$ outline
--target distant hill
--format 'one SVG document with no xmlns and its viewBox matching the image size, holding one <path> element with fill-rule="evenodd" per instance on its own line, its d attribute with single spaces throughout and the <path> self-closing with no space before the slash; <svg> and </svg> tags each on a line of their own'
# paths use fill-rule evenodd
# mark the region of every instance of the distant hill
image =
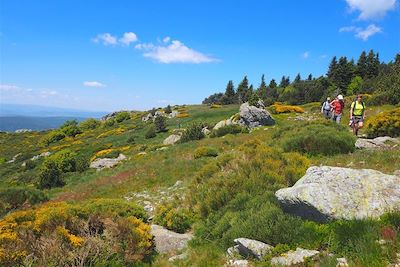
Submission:
<svg viewBox="0 0 400 267">
<path fill-rule="evenodd" d="M 79 121 L 85 120 L 87 118 L 75 117 L 39 117 L 17 116 L 5 116 L 0 118 L 0 131 L 14 132 L 15 130 L 22 129 L 29 129 L 39 131 L 49 129 L 57 128 L 62 125 L 65 121 L 69 120 L 73 120 L 75 119 Z"/>
<path fill-rule="evenodd" d="M 71 120 L 75 119 L 81 121 L 90 118 L 100 118 L 109 112 L 100 112 L 79 110 L 64 108 L 50 107 L 34 105 L 4 104 L 0 104 L 0 131 L 6 131 L 11 132 L 20 129 L 43 130 L 56 128 L 63 124 L 67 120 Z"/>
</svg>

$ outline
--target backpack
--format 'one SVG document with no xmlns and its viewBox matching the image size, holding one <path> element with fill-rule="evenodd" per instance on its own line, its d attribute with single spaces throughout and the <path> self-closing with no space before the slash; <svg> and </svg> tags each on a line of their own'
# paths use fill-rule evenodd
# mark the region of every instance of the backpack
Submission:
<svg viewBox="0 0 400 267">
<path fill-rule="evenodd" d="M 352 116 L 357 116 L 355 115 L 354 114 L 354 108 L 355 110 L 357 100 L 354 100 L 353 105 L 353 112 Z M 364 101 L 361 102 L 362 106 L 362 115 L 364 115 L 365 106 Z"/>
</svg>

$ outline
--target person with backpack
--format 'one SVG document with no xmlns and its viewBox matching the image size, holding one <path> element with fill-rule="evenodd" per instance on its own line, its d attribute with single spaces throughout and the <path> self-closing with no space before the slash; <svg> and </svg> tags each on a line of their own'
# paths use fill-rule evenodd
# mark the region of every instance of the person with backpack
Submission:
<svg viewBox="0 0 400 267">
<path fill-rule="evenodd" d="M 350 113 L 350 126 L 352 127 L 353 133 L 353 134 L 357 136 L 358 134 L 358 130 L 362 128 L 365 117 L 365 105 L 362 99 L 362 95 L 358 95 L 355 101 L 351 104 Z"/>
<path fill-rule="evenodd" d="M 323 113 L 326 119 L 330 119 L 331 117 L 331 110 L 330 99 L 331 101 L 330 97 L 327 97 L 326 101 L 323 104 L 321 108 L 321 113 Z"/>
<path fill-rule="evenodd" d="M 341 119 L 344 106 L 343 96 L 342 95 L 338 95 L 335 99 L 335 100 L 330 103 L 330 104 L 332 108 L 332 120 L 339 124 Z"/>
</svg>

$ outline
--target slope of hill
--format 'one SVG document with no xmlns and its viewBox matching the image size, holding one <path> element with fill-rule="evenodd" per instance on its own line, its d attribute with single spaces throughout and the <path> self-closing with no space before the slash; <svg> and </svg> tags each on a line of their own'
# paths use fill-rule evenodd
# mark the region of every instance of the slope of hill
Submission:
<svg viewBox="0 0 400 267">
<path fill-rule="evenodd" d="M 146 133 L 155 125 L 150 121 L 145 123 L 141 118 L 148 113 L 134 113 L 120 116 L 103 123 L 80 123 L 81 133 L 49 142 L 49 137 L 63 130 L 0 135 L 2 162 L 0 170 L 0 193 L 2 213 L 29 206 L 50 199 L 42 208 L 50 212 L 62 205 L 53 203 L 77 203 L 89 208 L 96 204 L 98 211 L 116 208 L 123 203 L 140 203 L 155 217 L 154 221 L 176 231 L 186 231 L 189 227 L 196 231 L 196 242 L 191 245 L 186 259 L 178 261 L 185 266 L 195 266 L 199 265 L 216 266 L 223 265 L 226 260 L 224 250 L 233 243 L 233 239 L 239 237 L 253 238 L 278 246 L 275 254 L 299 246 L 331 252 L 348 258 L 351 262 L 364 265 L 369 262 L 390 262 L 393 258 L 369 242 L 380 237 L 381 223 L 369 221 L 354 221 L 320 225 L 283 213 L 271 198 L 275 190 L 291 184 L 303 175 L 309 165 L 351 166 L 355 168 L 367 168 L 379 170 L 389 174 L 399 169 L 393 162 L 400 161 L 400 151 L 397 147 L 390 150 L 357 150 L 351 153 L 315 154 L 288 152 L 283 150 L 290 129 L 305 129 L 310 125 L 317 125 L 321 131 L 343 132 L 346 136 L 348 131 L 322 119 L 319 113 L 319 103 L 303 105 L 303 114 L 287 113 L 273 115 L 277 125 L 258 128 L 248 133 L 238 133 L 168 146 L 162 144 L 163 140 L 171 134 L 198 123 L 210 128 L 218 122 L 238 113 L 239 105 L 217 106 L 200 105 L 174 107 L 183 115 L 166 120 L 167 132 L 160 132 L 153 138 L 146 138 Z M 128 159 L 111 169 L 96 170 L 87 168 L 86 162 L 92 162 L 98 158 L 115 158 L 122 152 Z M 147 256 L 147 250 L 135 251 L 139 253 L 137 259 L 145 258 L 156 266 L 168 266 L 168 255 Z M 368 108 L 369 117 L 395 107 L 388 105 Z M 39 186 L 46 177 L 61 179 L 59 186 Z M 358 232 L 362 237 L 354 248 L 354 236 L 349 240 L 347 231 Z M 133 261 L 116 255 L 115 266 L 123 266 Z M 49 162 L 60 164 L 57 170 L 48 173 Z M 89 238 L 68 227 L 71 234 L 89 241 Z M 71 132 L 74 125 L 63 127 L 65 133 Z M 95 204 L 98 199 L 111 202 Z M 345 114 L 342 125 L 349 123 Z M 79 253 L 72 246 L 69 253 Z M 63 209 L 74 209 L 73 206 L 63 206 Z M 285 227 L 288 235 L 281 235 Z M 272 222 L 276 227 L 267 227 Z M 362 247 L 362 252 L 353 252 Z M 332 262 L 327 257 L 324 262 Z M 52 154 L 49 158 L 45 152 Z M 329 235 L 332 241 L 327 241 Z M 0 240 L 0 244 L 7 244 Z"/>
</svg>

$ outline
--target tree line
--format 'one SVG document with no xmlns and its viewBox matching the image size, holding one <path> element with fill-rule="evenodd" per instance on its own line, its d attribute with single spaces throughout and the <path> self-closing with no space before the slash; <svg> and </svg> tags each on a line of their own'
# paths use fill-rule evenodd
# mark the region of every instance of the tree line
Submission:
<svg viewBox="0 0 400 267">
<path fill-rule="evenodd" d="M 294 105 L 303 104 L 311 102 L 321 102 L 328 96 L 335 96 L 339 94 L 347 95 L 366 94 L 373 94 L 369 101 L 373 104 L 396 104 L 400 103 L 400 54 L 398 53 L 393 60 L 388 63 L 379 60 L 379 54 L 371 50 L 369 52 L 363 51 L 356 62 L 352 59 L 349 60 L 345 55 L 339 58 L 333 57 L 330 63 L 326 74 L 316 78 L 310 73 L 304 80 L 299 73 L 292 82 L 289 76 L 283 76 L 278 84 L 275 79 L 271 79 L 268 85 L 263 74 L 259 85 L 256 89 L 249 81 L 246 75 L 235 89 L 232 79 L 228 82 L 224 93 L 216 93 L 204 99 L 203 104 L 239 104 L 256 99 L 262 99 L 267 106 L 278 101 Z"/>
</svg>

